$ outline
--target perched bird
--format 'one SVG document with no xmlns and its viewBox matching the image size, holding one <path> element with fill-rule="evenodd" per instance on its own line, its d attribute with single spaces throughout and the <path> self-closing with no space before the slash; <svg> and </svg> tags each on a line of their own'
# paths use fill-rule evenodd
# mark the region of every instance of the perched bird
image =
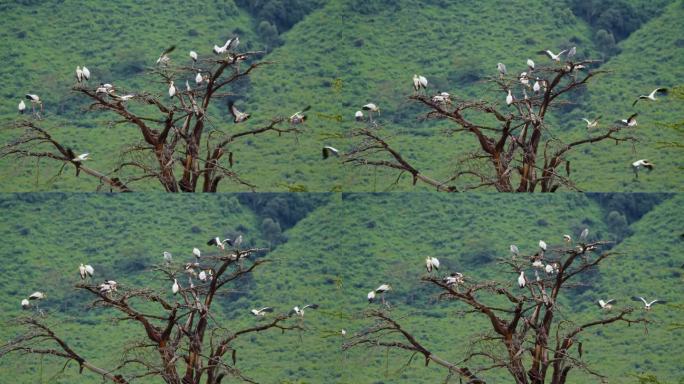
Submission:
<svg viewBox="0 0 684 384">
<path fill-rule="evenodd" d="M 243 237 L 240 233 L 232 242 L 232 244 L 229 243 L 229 245 L 236 247 L 234 248 L 239 248 L 242 243 L 243 239 Z"/>
<path fill-rule="evenodd" d="M 371 303 L 373 302 L 376 296 L 375 291 L 374 292 L 373 290 L 368 292 L 367 297 L 368 302 Z"/>
<path fill-rule="evenodd" d="M 176 92 L 176 88 L 173 81 L 171 80 L 169 84 L 169 89 L 168 91 L 169 97 L 173 98 L 175 96 Z"/>
<path fill-rule="evenodd" d="M 26 106 L 23 100 L 20 100 L 19 104 L 18 105 L 18 110 L 20 114 L 24 114 L 26 107 Z"/>
<path fill-rule="evenodd" d="M 652 91 L 649 95 L 641 95 L 633 102 L 632 106 L 634 107 L 637 103 L 639 100 L 643 99 L 653 101 L 657 101 L 656 94 L 661 95 L 667 95 L 668 93 L 668 89 L 666 88 L 656 88 L 656 89 Z"/>
<path fill-rule="evenodd" d="M 544 265 L 542 261 L 540 260 L 537 260 L 533 261 L 532 265 L 534 268 L 538 268 L 540 269 L 544 268 Z"/>
<path fill-rule="evenodd" d="M 158 59 L 157 58 L 156 64 L 160 64 L 166 66 L 170 61 L 170 57 L 167 55 L 170 53 L 174 50 L 175 50 L 175 45 L 173 45 L 168 48 L 162 52 Z"/>
<path fill-rule="evenodd" d="M 508 93 L 506 99 L 506 103 L 507 105 L 511 105 L 513 103 L 513 99 L 514 100 L 510 89 L 509 88 Z"/>
<path fill-rule="evenodd" d="M 364 115 L 362 111 L 360 110 L 359 110 L 355 112 L 355 120 L 358 121 L 363 121 L 364 119 Z"/>
<path fill-rule="evenodd" d="M 81 83 L 83 80 L 83 72 L 80 66 L 77 66 L 75 75 L 77 83 Z"/>
<path fill-rule="evenodd" d="M 586 241 L 587 238 L 589 233 L 589 229 L 588 228 L 584 228 L 586 229 L 583 229 L 579 237 L 580 241 Z"/>
<path fill-rule="evenodd" d="M 514 256 L 518 256 L 519 254 L 519 250 L 517 246 L 513 244 L 511 244 L 510 247 L 510 251 Z"/>
<path fill-rule="evenodd" d="M 413 79 L 413 86 L 415 91 L 417 92 L 421 89 L 426 89 L 427 87 L 428 82 L 426 78 L 424 76 L 420 76 L 416 74 L 414 74 Z"/>
<path fill-rule="evenodd" d="M 296 305 L 288 314 L 288 316 L 292 316 L 294 314 L 299 315 L 297 316 L 303 317 L 304 315 L 304 310 L 307 308 L 316 309 L 320 308 L 318 304 L 309 304 L 300 308 Z"/>
<path fill-rule="evenodd" d="M 632 163 L 632 166 L 635 174 L 635 178 L 638 178 L 638 174 L 641 169 L 642 168 L 646 168 L 650 171 L 649 172 L 653 170 L 654 166 L 655 165 L 648 160 L 646 159 L 641 159 Z"/>
<path fill-rule="evenodd" d="M 345 329 L 341 329 L 341 334 L 342 336 L 346 336 L 347 333 Z"/>
<path fill-rule="evenodd" d="M 198 56 L 196 52 L 191 50 L 189 53 L 189 55 L 193 61 L 194 62 L 196 62 L 198 60 Z"/>
<path fill-rule="evenodd" d="M 371 112 L 377 112 L 379 116 L 380 112 L 380 109 L 376 104 L 372 103 L 368 103 L 362 107 L 362 111 L 363 110 Z M 371 118 L 372 120 L 372 116 L 370 112 L 369 115 Z"/>
<path fill-rule="evenodd" d="M 451 100 L 450 95 L 448 92 L 441 92 L 440 94 L 433 96 L 431 100 L 432 100 L 433 103 L 444 104 L 451 104 Z"/>
<path fill-rule="evenodd" d="M 21 303 L 22 309 L 29 309 L 31 305 L 29 300 L 27 299 L 22 299 Z"/>
<path fill-rule="evenodd" d="M 249 119 L 251 116 L 249 113 L 245 113 L 240 111 L 235 107 L 233 102 L 231 100 L 228 104 L 228 108 L 233 118 L 234 123 L 240 123 L 245 121 Z"/>
<path fill-rule="evenodd" d="M 612 309 L 613 305 L 610 303 L 616 303 L 616 300 L 614 299 L 609 300 L 605 301 L 601 299 L 597 301 L 597 303 L 600 308 L 605 310 L 609 310 Z"/>
<path fill-rule="evenodd" d="M 30 300 L 42 300 L 46 298 L 46 296 L 43 292 L 37 291 L 33 293 L 27 298 Z"/>
<path fill-rule="evenodd" d="M 94 273 L 94 268 L 90 265 L 84 265 L 82 262 L 79 267 L 79 272 L 81 279 L 85 279 L 88 277 L 92 277 Z"/>
<path fill-rule="evenodd" d="M 188 80 L 186 80 L 185 83 L 186 87 L 186 91 L 189 92 L 193 91 L 192 90 L 191 88 Z"/>
<path fill-rule="evenodd" d="M 195 247 L 194 247 L 192 252 L 194 256 L 198 259 L 201 257 L 201 253 L 199 249 Z"/>
<path fill-rule="evenodd" d="M 174 295 L 178 293 L 180 289 L 180 287 L 177 281 L 177 279 L 174 279 L 174 282 L 172 286 L 172 291 Z"/>
<path fill-rule="evenodd" d="M 171 263 L 172 261 L 172 254 L 170 252 L 166 251 L 164 251 L 163 254 L 163 258 L 166 263 Z"/>
<path fill-rule="evenodd" d="M 563 237 L 564 241 L 569 243 L 570 242 L 572 241 L 572 237 L 570 235 L 564 234 Z"/>
<path fill-rule="evenodd" d="M 324 146 L 322 150 L 322 155 L 323 159 L 327 159 L 331 156 L 339 157 L 339 151 L 335 148 L 331 146 Z"/>
<path fill-rule="evenodd" d="M 587 125 L 586 128 L 589 129 L 598 127 L 599 120 L 600 120 L 602 116 L 600 116 L 592 120 L 589 120 L 585 118 L 581 119 L 585 121 Z"/>
<path fill-rule="evenodd" d="M 25 98 L 31 102 L 32 106 L 32 112 L 35 113 L 35 105 L 39 105 L 41 109 L 42 112 L 43 110 L 43 104 L 39 96 L 35 94 L 27 94 L 26 93 Z"/>
<path fill-rule="evenodd" d="M 565 49 L 557 54 L 553 54 L 550 50 L 546 50 L 544 51 L 540 51 L 537 53 L 544 54 L 550 57 L 553 61 L 560 62 L 560 56 L 567 51 Z"/>
<path fill-rule="evenodd" d="M 378 293 L 382 294 L 391 290 L 391 286 L 388 284 L 383 284 L 376 288 L 375 292 Z"/>
<path fill-rule="evenodd" d="M 547 274 L 551 274 L 554 273 L 554 269 L 553 265 L 549 264 L 547 264 L 544 268 L 544 269 Z"/>
<path fill-rule="evenodd" d="M 211 246 L 213 245 L 221 249 L 225 249 L 225 245 L 226 243 L 230 246 L 232 246 L 232 241 L 228 238 L 222 240 L 218 237 L 217 237 L 210 239 L 206 244 Z"/>
<path fill-rule="evenodd" d="M 251 309 L 251 313 L 255 316 L 260 317 L 262 317 L 266 315 L 266 313 L 270 313 L 274 311 L 275 310 L 271 307 L 264 307 L 260 309 Z"/>
<path fill-rule="evenodd" d="M 236 37 L 228 39 L 225 44 L 221 47 L 214 45 L 213 52 L 218 55 L 219 54 L 225 53 L 236 49 L 239 44 L 239 37 L 236 36 Z"/>
<path fill-rule="evenodd" d="M 100 291 L 100 293 L 110 293 L 113 291 L 117 291 L 118 282 L 111 280 L 107 280 L 102 283 L 102 284 L 98 285 L 98 287 Z"/>
<path fill-rule="evenodd" d="M 538 245 L 541 250 L 546 251 L 547 249 L 547 244 L 542 240 L 540 240 Z"/>
<path fill-rule="evenodd" d="M 653 304 L 658 303 L 664 304 L 667 303 L 666 301 L 657 299 L 650 302 L 647 302 L 643 297 L 637 296 L 635 296 L 631 298 L 635 301 L 642 301 L 644 305 L 644 309 L 648 311 L 650 310 Z"/>
<path fill-rule="evenodd" d="M 567 60 L 569 60 L 573 58 L 576 54 L 576 50 L 577 51 L 575 46 L 573 46 L 568 52 L 566 56 Z"/>
<path fill-rule="evenodd" d="M 88 81 L 90 78 L 90 73 L 89 69 L 85 66 L 83 66 L 82 69 L 82 76 L 84 81 Z"/>
<path fill-rule="evenodd" d="M 463 283 L 464 281 L 463 274 L 458 272 L 453 272 L 442 280 L 445 284 L 449 286 Z"/>
<path fill-rule="evenodd" d="M 535 65 L 534 61 L 528 58 L 527 61 L 528 68 L 530 72 L 534 71 L 535 67 Z"/>
<path fill-rule="evenodd" d="M 633 113 L 629 118 L 620 120 L 616 120 L 615 123 L 626 127 L 632 127 L 637 126 L 637 122 L 636 118 L 638 115 L 638 113 Z"/>
<path fill-rule="evenodd" d="M 307 118 L 307 115 L 303 113 L 307 111 L 312 107 L 309 105 L 302 110 L 297 112 L 291 116 L 290 116 L 288 120 L 289 120 L 290 124 L 294 125 L 301 124 L 305 122 Z"/>
<path fill-rule="evenodd" d="M 111 96 L 116 99 L 120 101 L 127 101 L 135 97 L 137 95 L 133 94 L 121 95 L 116 95 L 112 94 Z"/>
<path fill-rule="evenodd" d="M 90 160 L 89 156 L 91 155 L 88 153 L 84 153 L 82 154 L 81 154 L 72 159 L 71 161 L 76 162 L 81 162 L 85 161 Z"/>
<path fill-rule="evenodd" d="M 517 280 L 518 284 L 518 285 L 520 288 L 524 288 L 526 284 L 526 280 L 525 278 L 524 271 L 521 271 L 519 276 Z"/>
<path fill-rule="evenodd" d="M 438 259 L 434 257 L 428 256 L 427 256 L 425 260 L 426 264 L 426 268 L 428 273 L 431 273 L 433 269 L 438 270 L 440 265 L 440 263 Z"/>
<path fill-rule="evenodd" d="M 497 68 L 499 72 L 500 78 L 502 80 L 507 73 L 507 70 L 505 64 L 499 62 L 497 65 Z"/>
<path fill-rule="evenodd" d="M 522 72 L 519 77 L 519 80 L 521 84 L 522 85 L 529 88 L 529 77 L 527 73 L 528 72 Z"/>
<path fill-rule="evenodd" d="M 113 94 L 114 90 L 114 88 L 112 84 L 106 83 L 100 83 L 100 86 L 96 88 L 96 94 L 104 94 L 108 95 Z"/>
<path fill-rule="evenodd" d="M 533 86 L 533 90 L 535 94 L 536 94 L 540 93 L 541 89 L 540 82 L 539 83 L 539 78 L 537 78 Z"/>
</svg>

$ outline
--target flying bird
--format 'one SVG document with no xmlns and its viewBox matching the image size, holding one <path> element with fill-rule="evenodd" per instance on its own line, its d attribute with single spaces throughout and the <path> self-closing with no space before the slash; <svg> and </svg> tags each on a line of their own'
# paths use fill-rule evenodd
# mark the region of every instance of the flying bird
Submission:
<svg viewBox="0 0 684 384">
<path fill-rule="evenodd" d="M 230 246 L 232 246 L 232 241 L 228 238 L 222 240 L 218 237 L 217 237 L 210 239 L 207 243 L 207 245 L 212 246 L 212 245 L 217 247 L 221 249 L 225 249 L 225 245 L 226 243 Z"/>
<path fill-rule="evenodd" d="M 288 120 L 289 120 L 290 124 L 294 125 L 301 124 L 305 122 L 307 118 L 307 115 L 303 113 L 307 111 L 312 107 L 309 105 L 302 110 L 297 112 L 291 116 L 290 116 Z"/>
<path fill-rule="evenodd" d="M 648 160 L 646 159 L 641 159 L 632 163 L 632 166 L 635 174 L 635 178 L 638 178 L 638 174 L 641 169 L 642 168 L 646 168 L 650 171 L 649 172 L 653 170 L 654 166 L 655 165 Z"/>
<path fill-rule="evenodd" d="M 635 301 L 642 301 L 644 305 L 644 309 L 648 311 L 651 310 L 652 305 L 656 304 L 654 303 L 659 303 L 663 304 L 667 303 L 666 301 L 657 299 L 650 302 L 647 302 L 643 297 L 637 296 L 635 296 L 631 298 Z"/>
<path fill-rule="evenodd" d="M 170 61 L 170 57 L 167 55 L 170 53 L 174 50 L 175 50 L 175 45 L 173 45 L 168 48 L 162 52 L 158 59 L 157 58 L 156 64 L 167 65 Z"/>
<path fill-rule="evenodd" d="M 661 95 L 667 95 L 668 93 L 668 89 L 666 88 L 658 88 L 654 90 L 648 95 L 641 95 L 633 102 L 632 107 L 636 105 L 638 101 L 642 99 L 646 100 L 655 101 L 657 100 L 656 95 L 656 94 Z"/>
<path fill-rule="evenodd" d="M 637 126 L 637 122 L 636 118 L 638 115 L 638 113 L 633 113 L 629 118 L 620 120 L 616 120 L 615 123 L 627 127 L 632 127 Z"/>
<path fill-rule="evenodd" d="M 322 155 L 323 159 L 326 159 L 332 156 L 339 157 L 339 151 L 335 148 L 331 146 L 324 146 L 322 150 Z"/>
<path fill-rule="evenodd" d="M 221 47 L 214 45 L 213 52 L 218 55 L 236 49 L 239 43 L 239 39 L 236 35 L 236 37 L 228 39 L 225 44 Z"/>
<path fill-rule="evenodd" d="M 540 54 L 544 54 L 551 58 L 553 61 L 560 62 L 560 56 L 567 51 L 565 49 L 557 54 L 552 54 L 554 53 L 549 50 L 546 50 L 544 51 L 539 51 L 538 53 Z"/>
<path fill-rule="evenodd" d="M 270 313 L 274 311 L 275 310 L 271 307 L 264 307 L 260 309 L 251 309 L 251 313 L 255 316 L 260 317 L 262 317 L 266 315 L 266 313 Z"/>
<path fill-rule="evenodd" d="M 610 303 L 616 303 L 616 300 L 614 299 L 609 300 L 605 301 L 601 299 L 596 302 L 601 309 L 608 310 L 612 309 L 613 305 Z"/>
<path fill-rule="evenodd" d="M 233 118 L 234 123 L 240 123 L 246 121 L 252 116 L 248 113 L 242 112 L 237 109 L 232 101 L 231 100 L 228 104 L 228 108 Z"/>
<path fill-rule="evenodd" d="M 296 305 L 288 314 L 288 316 L 292 316 L 294 314 L 299 315 L 297 316 L 303 317 L 304 315 L 304 310 L 307 308 L 316 309 L 320 308 L 318 304 L 309 304 L 300 308 Z"/>
<path fill-rule="evenodd" d="M 585 118 L 581 119 L 585 121 L 587 125 L 586 128 L 589 129 L 598 127 L 599 120 L 600 120 L 602 116 L 600 116 L 592 120 L 590 120 Z"/>
<path fill-rule="evenodd" d="M 438 270 L 440 265 L 440 263 L 438 259 L 434 257 L 428 256 L 427 256 L 425 260 L 426 264 L 426 268 L 428 273 L 431 273 L 433 269 Z"/>
</svg>

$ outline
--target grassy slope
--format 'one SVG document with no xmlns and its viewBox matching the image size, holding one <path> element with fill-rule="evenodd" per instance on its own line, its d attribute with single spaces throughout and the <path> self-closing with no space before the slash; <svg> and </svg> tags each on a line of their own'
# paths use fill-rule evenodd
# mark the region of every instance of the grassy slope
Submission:
<svg viewBox="0 0 684 384">
<path fill-rule="evenodd" d="M 275 115 L 288 116 L 306 104 L 314 105 L 306 133 L 299 137 L 262 137 L 235 145 L 236 169 L 264 190 L 284 190 L 293 183 L 315 191 L 371 191 L 388 189 L 396 174 L 338 166 L 334 161 L 320 162 L 320 145 L 329 143 L 346 150 L 351 143 L 341 137 L 353 126 L 352 115 L 364 102 L 375 101 L 383 110 L 382 118 L 392 142 L 423 170 L 441 179 L 451 173 L 472 143 L 468 137 L 445 139 L 440 130 L 444 125 L 418 122 L 421 108 L 405 99 L 411 93 L 410 78 L 414 72 L 428 76 L 434 90 L 448 90 L 459 98 L 490 97 L 485 84 L 468 82 L 467 76 L 491 76 L 498 61 L 507 63 L 511 73 L 522 71 L 527 56 L 541 63 L 546 59 L 534 53 L 541 48 L 567 46 L 571 38 L 579 39 L 580 56 L 597 57 L 588 26 L 556 2 L 541 1 L 481 2 L 469 6 L 435 1 L 402 0 L 387 8 L 345 0 L 329 2 L 321 9 L 314 11 L 282 36 L 286 43 L 267 57 L 279 63 L 254 74 L 247 109 L 256 116 L 248 123 L 255 127 Z M 6 79 L 1 112 L 5 118 L 13 118 L 18 96 L 30 90 L 44 96 L 48 109 L 63 111 L 67 121 L 54 118 L 60 137 L 73 146 L 94 152 L 97 167 L 111 170 L 123 145 L 132 143 L 133 134 L 118 127 L 103 127 L 102 117 L 72 118 L 80 109 L 69 104 L 72 96 L 61 96 L 59 91 L 70 86 L 73 67 L 84 62 L 94 71 L 94 78 L 135 86 L 141 80 L 116 77 L 129 63 L 151 65 L 160 49 L 174 42 L 179 46 L 175 57 L 183 57 L 190 48 L 202 51 L 239 28 L 244 46 L 260 47 L 247 14 L 239 10 L 227 15 L 173 4 L 160 8 L 94 2 L 79 11 L 83 21 L 75 21 L 74 5 L 22 7 L 8 4 L 3 12 L 14 22 L 2 32 L 5 62 L 0 77 Z M 656 106 L 641 105 L 639 136 L 642 140 L 636 155 L 626 145 L 598 144 L 588 149 L 591 161 L 572 158 L 579 187 L 586 190 L 678 190 L 681 183 L 677 152 L 657 149 L 656 142 L 679 139 L 653 123 L 675 120 L 683 108 L 666 99 Z M 650 21 L 621 44 L 623 52 L 606 64 L 615 73 L 590 88 L 591 109 L 603 114 L 606 122 L 627 114 L 632 96 L 658 85 L 675 86 L 684 66 L 675 43 L 681 37 L 673 22 L 682 16 L 682 1 L 670 5 L 660 18 Z M 43 163 L 36 183 L 33 161 L 15 166 L 3 166 L 0 175 L 3 190 L 93 190 L 96 184 L 85 177 L 75 179 L 71 173 L 54 182 L 48 181 L 57 168 Z M 573 138 L 586 135 L 580 119 L 588 108 L 586 99 L 575 112 L 551 120 Z M 637 157 L 650 157 L 658 166 L 659 171 L 635 183 L 627 165 Z M 224 111 L 216 109 L 212 124 L 229 129 L 222 123 Z M 13 68 L 23 68 L 26 76 L 14 77 Z M 648 61 L 638 58 L 644 50 L 654 55 Z M 406 179 L 397 188 L 413 191 Z M 47 19 L 51 24 L 51 30 L 38 28 Z M 235 185 L 223 184 L 222 191 L 235 190 Z M 29 34 L 21 40 L 17 36 L 22 30 Z M 173 28 L 165 27 L 167 20 L 174 20 Z M 142 183 L 141 190 L 156 186 Z M 342 116 L 343 122 L 336 121 L 332 116 Z M 187 34 L 193 28 L 197 36 Z"/>
</svg>

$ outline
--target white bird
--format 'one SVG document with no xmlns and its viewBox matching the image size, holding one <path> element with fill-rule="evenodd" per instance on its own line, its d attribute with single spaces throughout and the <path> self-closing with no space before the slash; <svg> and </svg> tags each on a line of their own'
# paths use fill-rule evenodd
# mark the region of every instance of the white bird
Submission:
<svg viewBox="0 0 684 384">
<path fill-rule="evenodd" d="M 540 83 L 538 78 L 537 78 L 533 86 L 533 90 L 535 94 L 538 94 L 540 92 L 541 88 Z"/>
<path fill-rule="evenodd" d="M 225 245 L 226 243 L 230 246 L 232 246 L 232 241 L 228 238 L 222 240 L 218 237 L 217 237 L 210 239 L 206 244 L 211 246 L 213 245 L 221 249 L 225 249 Z"/>
<path fill-rule="evenodd" d="M 632 163 L 632 165 L 635 175 L 636 178 L 638 178 L 638 174 L 641 169 L 642 168 L 646 168 L 650 171 L 649 172 L 653 170 L 654 166 L 655 165 L 648 160 L 646 159 L 641 159 Z"/>
<path fill-rule="evenodd" d="M 331 146 L 324 146 L 322 150 L 322 155 L 323 159 L 326 159 L 332 156 L 339 157 L 339 151 L 335 148 Z"/>
<path fill-rule="evenodd" d="M 29 300 L 27 299 L 22 299 L 21 304 L 21 305 L 23 309 L 27 309 L 30 308 L 31 305 Z"/>
<path fill-rule="evenodd" d="M 373 302 L 376 296 L 375 291 L 369 291 L 367 295 L 368 302 L 371 303 Z"/>
<path fill-rule="evenodd" d="M 189 55 L 193 61 L 194 62 L 196 62 L 198 60 L 198 56 L 196 52 L 191 50 L 189 53 Z"/>
<path fill-rule="evenodd" d="M 196 84 L 199 85 L 202 83 L 203 79 L 203 78 L 200 72 L 197 72 L 195 79 Z"/>
<path fill-rule="evenodd" d="M 567 60 L 569 60 L 575 56 L 576 52 L 576 48 L 574 45 L 568 52 L 566 56 Z"/>
<path fill-rule="evenodd" d="M 544 268 L 544 265 L 542 261 L 540 260 L 535 260 L 532 264 L 532 265 L 534 268 L 538 268 L 540 269 Z"/>
<path fill-rule="evenodd" d="M 529 78 L 527 72 L 522 72 L 519 77 L 520 83 L 524 86 L 529 88 Z"/>
<path fill-rule="evenodd" d="M 602 116 L 600 116 L 592 120 L 589 120 L 585 118 L 581 119 L 585 121 L 587 125 L 586 128 L 589 129 L 598 127 L 599 120 L 600 120 Z"/>
<path fill-rule="evenodd" d="M 341 329 L 341 334 L 342 336 L 346 336 L 347 333 L 345 329 Z"/>
<path fill-rule="evenodd" d="M 300 308 L 296 305 L 288 314 L 288 316 L 292 316 L 294 314 L 299 315 L 297 316 L 303 317 L 304 315 L 304 310 L 307 308 L 316 309 L 320 308 L 318 304 L 309 304 Z"/>
<path fill-rule="evenodd" d="M 360 110 L 359 110 L 355 112 L 355 120 L 358 121 L 363 121 L 364 119 L 364 115 L 362 111 Z"/>
<path fill-rule="evenodd" d="M 112 280 L 106 280 L 104 283 L 109 285 L 113 291 L 117 291 L 118 283 L 116 281 Z"/>
<path fill-rule="evenodd" d="M 237 36 L 235 37 L 227 40 L 225 44 L 221 47 L 214 45 L 213 52 L 216 54 L 220 54 L 233 50 L 235 50 L 239 44 L 239 39 Z"/>
<path fill-rule="evenodd" d="M 87 277 L 91 277 L 94 273 L 94 268 L 90 265 L 84 265 L 82 262 L 79 267 L 79 272 L 81 279 L 86 279 Z"/>
<path fill-rule="evenodd" d="M 79 65 L 78 67 L 77 65 L 76 70 L 76 79 L 77 83 L 81 83 L 83 80 L 83 72 Z"/>
<path fill-rule="evenodd" d="M 32 106 L 32 112 L 36 113 L 35 112 L 35 105 L 39 105 L 41 109 L 42 112 L 43 110 L 43 104 L 38 95 L 34 94 L 27 94 L 26 93 L 25 98 L 31 102 Z"/>
<path fill-rule="evenodd" d="M 444 283 L 449 286 L 464 283 L 463 274 L 458 272 L 453 272 L 448 276 L 443 279 Z"/>
<path fill-rule="evenodd" d="M 168 91 L 169 97 L 173 98 L 176 93 L 176 87 L 174 86 L 174 82 L 171 80 L 169 84 L 169 89 Z"/>
<path fill-rule="evenodd" d="M 527 64 L 530 71 L 530 72 L 534 71 L 535 67 L 535 65 L 534 61 L 528 58 L 527 60 Z"/>
<path fill-rule="evenodd" d="M 106 83 L 100 83 L 100 85 L 97 89 L 96 87 L 96 94 L 100 94 L 103 93 L 108 95 L 113 93 L 114 92 L 114 88 L 112 84 Z"/>
<path fill-rule="evenodd" d="M 174 279 L 174 282 L 172 286 L 172 291 L 174 295 L 178 293 L 180 289 L 180 287 L 176 279 Z"/>
<path fill-rule="evenodd" d="M 564 233 L 563 238 L 565 242 L 570 242 L 572 241 L 572 237 L 569 235 L 565 234 Z"/>
<path fill-rule="evenodd" d="M 513 97 L 510 89 L 509 88 L 508 93 L 506 99 L 506 103 L 507 105 L 511 105 L 513 101 Z"/>
<path fill-rule="evenodd" d="M 299 111 L 290 116 L 288 120 L 289 120 L 290 124 L 294 125 L 301 124 L 305 122 L 307 118 L 307 115 L 303 113 L 307 111 L 312 107 L 310 105 Z"/>
<path fill-rule="evenodd" d="M 201 253 L 199 249 L 195 247 L 194 247 L 192 252 L 194 256 L 198 259 L 201 257 Z"/>
<path fill-rule="evenodd" d="M 554 272 L 554 268 L 553 265 L 549 264 L 547 264 L 544 268 L 545 272 L 548 274 L 552 274 Z"/>
<path fill-rule="evenodd" d="M 526 284 L 526 280 L 524 275 L 524 271 L 521 271 L 519 276 L 518 279 L 518 284 L 520 288 L 524 288 Z"/>
<path fill-rule="evenodd" d="M 170 61 L 170 57 L 167 55 L 170 53 L 175 49 L 175 45 L 173 45 L 163 51 L 156 62 L 156 64 L 168 65 Z"/>
<path fill-rule="evenodd" d="M 431 273 L 433 269 L 438 270 L 440 265 L 440 263 L 438 259 L 434 257 L 428 256 L 427 256 L 425 260 L 426 264 L 426 268 L 428 273 Z"/>
<path fill-rule="evenodd" d="M 89 69 L 85 66 L 83 66 L 82 69 L 82 75 L 84 80 L 87 81 L 88 81 L 90 77 L 90 73 Z"/>
<path fill-rule="evenodd" d="M 614 299 L 609 300 L 605 301 L 601 299 L 597 302 L 601 309 L 608 310 L 612 309 L 612 306 L 614 306 L 610 303 L 616 303 L 616 300 Z"/>
<path fill-rule="evenodd" d="M 112 94 L 112 97 L 120 101 L 127 101 L 135 97 L 137 95 L 133 94 L 121 95 L 122 96 Z"/>
<path fill-rule="evenodd" d="M 585 241 L 587 238 L 589 233 L 589 229 L 588 228 L 584 228 L 586 229 L 583 229 L 579 237 L 580 241 Z"/>
<path fill-rule="evenodd" d="M 171 263 L 172 261 L 172 254 L 170 252 L 166 251 L 164 251 L 163 254 L 163 258 L 166 263 Z"/>
<path fill-rule="evenodd" d="M 633 102 L 632 106 L 634 107 L 637 103 L 639 100 L 643 99 L 653 101 L 657 101 L 656 94 L 663 95 L 667 95 L 668 93 L 668 89 L 666 88 L 656 88 L 656 89 L 652 91 L 649 95 L 641 95 Z"/>
<path fill-rule="evenodd" d="M 502 80 L 507 73 L 507 70 L 505 64 L 501 63 L 498 63 L 497 66 L 500 76 L 500 77 Z"/>
<path fill-rule="evenodd" d="M 622 126 L 631 127 L 637 126 L 637 122 L 636 118 L 638 115 L 638 113 L 633 113 L 629 118 L 615 121 L 615 123 L 622 125 Z"/>
<path fill-rule="evenodd" d="M 266 313 L 270 313 L 274 311 L 275 310 L 271 307 L 264 307 L 260 309 L 251 309 L 251 313 L 255 316 L 262 317 L 266 315 Z"/>
<path fill-rule="evenodd" d="M 243 237 L 240 233 L 233 241 L 231 245 L 229 242 L 229 245 L 236 247 L 234 248 L 239 248 L 242 243 L 243 239 Z"/>
<path fill-rule="evenodd" d="M 85 161 L 90 160 L 89 156 L 91 155 L 88 153 L 83 153 L 72 159 L 73 162 L 81 162 Z"/>
<path fill-rule="evenodd" d="M 544 251 L 548 250 L 547 249 L 547 244 L 542 240 L 540 240 L 538 246 L 539 244 L 540 249 Z"/>
<path fill-rule="evenodd" d="M 544 51 L 539 51 L 540 54 L 545 54 L 549 56 L 553 61 L 560 62 L 560 56 L 567 51 L 565 49 L 557 54 L 553 54 L 550 50 L 546 50 Z"/>
<path fill-rule="evenodd" d="M 381 293 L 381 294 L 391 290 L 391 286 L 388 284 L 382 284 L 374 291 L 377 293 Z"/>
<path fill-rule="evenodd" d="M 416 74 L 414 74 L 413 79 L 413 86 L 415 91 L 418 92 L 421 88 L 426 90 L 428 82 L 426 78 L 424 76 L 420 76 Z"/>
<path fill-rule="evenodd" d="M 252 116 L 248 113 L 242 112 L 237 109 L 232 101 L 231 100 L 228 104 L 228 108 L 233 118 L 234 123 L 240 123 L 246 121 Z"/>
<path fill-rule="evenodd" d="M 631 298 L 635 301 L 642 301 L 644 305 L 644 309 L 648 311 L 650 310 L 652 305 L 656 303 L 660 303 L 663 304 L 667 303 L 666 301 L 657 299 L 650 302 L 647 302 L 643 297 L 637 296 L 635 296 Z"/>
<path fill-rule="evenodd" d="M 43 292 L 37 291 L 33 293 L 27 298 L 30 300 L 42 300 L 46 298 L 46 296 Z"/>
<path fill-rule="evenodd" d="M 20 100 L 20 103 L 18 105 L 18 110 L 20 114 L 24 114 L 26 107 L 26 106 L 23 100 Z"/>
<path fill-rule="evenodd" d="M 199 272 L 198 278 L 202 281 L 207 281 L 208 277 L 208 273 L 207 275 L 206 271 L 203 270 Z"/>
<path fill-rule="evenodd" d="M 187 79 L 185 82 L 187 92 L 191 92 L 192 90 L 189 84 L 189 82 Z"/>
<path fill-rule="evenodd" d="M 510 247 L 510 251 L 514 256 L 518 256 L 519 254 L 519 250 L 517 246 L 513 244 L 511 244 Z"/>
<path fill-rule="evenodd" d="M 372 112 L 377 112 L 379 116 L 380 112 L 380 108 L 375 104 L 373 103 L 368 103 L 362 107 L 362 110 L 368 111 L 370 120 L 372 121 Z"/>
</svg>

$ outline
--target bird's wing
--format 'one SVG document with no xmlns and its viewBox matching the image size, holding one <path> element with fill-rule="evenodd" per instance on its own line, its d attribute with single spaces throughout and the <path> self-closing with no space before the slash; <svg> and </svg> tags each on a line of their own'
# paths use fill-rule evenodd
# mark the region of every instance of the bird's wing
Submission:
<svg viewBox="0 0 684 384">
<path fill-rule="evenodd" d="M 162 56 L 167 54 L 170 53 L 175 50 L 176 47 L 177 46 L 173 45 L 169 47 L 164 51 L 163 50 Z"/>
<path fill-rule="evenodd" d="M 302 310 L 307 308 L 318 309 L 319 307 L 319 305 L 317 304 L 307 304 L 309 305 L 305 305 L 302 309 Z"/>
<path fill-rule="evenodd" d="M 237 119 L 237 114 L 238 116 L 239 112 L 234 106 L 234 104 L 231 100 L 228 104 L 228 108 L 230 112 L 234 119 Z"/>
<path fill-rule="evenodd" d="M 596 122 L 598 122 L 602 117 L 602 115 L 599 115 L 598 117 L 593 120 Z"/>
<path fill-rule="evenodd" d="M 643 305 L 648 305 L 647 301 L 642 297 L 638 296 L 635 296 L 631 298 L 635 301 L 641 301 L 645 304 Z"/>
<path fill-rule="evenodd" d="M 669 94 L 668 93 L 668 89 L 666 88 L 658 88 L 654 90 L 653 93 L 659 93 L 665 95 Z"/>
<path fill-rule="evenodd" d="M 585 118 L 581 119 L 584 120 L 587 124 L 591 124 L 591 120 L 590 122 L 589 120 Z"/>
<path fill-rule="evenodd" d="M 325 148 L 322 148 L 322 155 L 323 159 L 327 159 L 329 157 L 330 153 L 328 148 L 327 147 L 323 147 Z"/>
<path fill-rule="evenodd" d="M 217 245 L 216 240 L 217 239 L 213 238 L 207 242 L 207 245 Z"/>
<path fill-rule="evenodd" d="M 266 307 L 259 309 L 259 312 L 272 312 L 275 310 L 271 307 Z"/>
<path fill-rule="evenodd" d="M 642 97 L 641 96 L 635 100 L 632 105 L 632 107 L 634 107 Z"/>
<path fill-rule="evenodd" d="M 560 56 L 568 50 L 561 50 L 563 51 L 559 52 L 557 56 Z"/>
<path fill-rule="evenodd" d="M 649 302 L 649 305 L 652 305 L 656 303 L 666 304 L 668 302 L 664 300 L 660 300 L 656 299 L 657 300 L 653 300 L 650 304 Z"/>
<path fill-rule="evenodd" d="M 542 50 L 537 52 L 538 54 L 545 55 L 551 58 L 553 57 L 551 52 L 548 50 Z"/>
<path fill-rule="evenodd" d="M 611 299 L 605 302 L 606 305 L 612 303 L 617 303 L 617 300 L 615 299 Z"/>
<path fill-rule="evenodd" d="M 633 113 L 627 120 L 628 122 L 632 120 L 638 116 L 638 113 Z"/>
</svg>

